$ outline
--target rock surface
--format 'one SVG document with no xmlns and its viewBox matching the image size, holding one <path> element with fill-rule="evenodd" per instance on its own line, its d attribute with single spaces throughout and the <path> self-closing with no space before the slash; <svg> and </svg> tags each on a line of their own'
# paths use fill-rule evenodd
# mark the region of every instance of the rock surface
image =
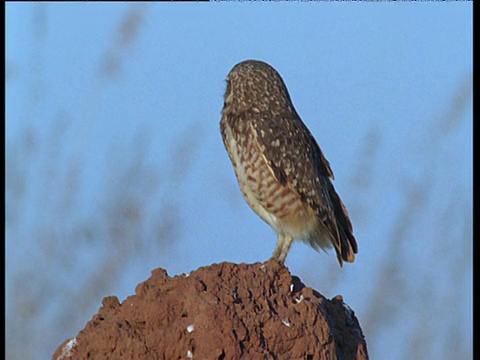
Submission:
<svg viewBox="0 0 480 360">
<path fill-rule="evenodd" d="M 329 300 L 305 285 L 297 278 L 291 275 L 288 269 L 273 259 L 265 263 L 245 264 L 222 263 L 200 268 L 189 274 L 169 277 L 164 269 L 155 269 L 150 278 L 136 287 L 136 295 L 128 297 L 121 305 L 114 296 L 104 298 L 98 313 L 74 339 L 66 340 L 55 352 L 53 359 L 231 359 L 368 359 L 366 345 L 360 326 L 353 312 L 340 297 Z"/>
</svg>

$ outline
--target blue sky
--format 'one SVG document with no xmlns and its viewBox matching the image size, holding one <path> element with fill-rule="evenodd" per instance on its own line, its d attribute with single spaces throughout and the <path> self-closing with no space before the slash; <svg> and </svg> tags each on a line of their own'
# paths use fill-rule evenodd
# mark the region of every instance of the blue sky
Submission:
<svg viewBox="0 0 480 360">
<path fill-rule="evenodd" d="M 341 293 L 363 324 L 372 358 L 404 358 L 409 347 L 391 343 L 392 337 L 415 348 L 412 335 L 422 314 L 457 323 L 467 351 L 471 344 L 471 248 L 472 146 L 472 3 L 320 3 L 274 3 L 159 4 L 103 3 L 8 3 L 6 7 L 7 273 L 7 323 L 20 309 L 15 299 L 38 297 L 36 286 L 18 286 L 21 278 L 35 269 L 36 281 L 50 284 L 51 303 L 36 314 L 36 330 L 53 327 L 60 329 L 45 341 L 15 327 L 7 338 L 7 348 L 29 337 L 48 357 L 66 337 L 73 337 L 96 312 L 104 296 L 115 295 L 124 301 L 155 267 L 164 267 L 171 276 L 217 262 L 254 262 L 267 260 L 275 246 L 276 234 L 253 213 L 242 198 L 220 136 L 219 125 L 226 75 L 235 64 L 248 58 L 266 61 L 277 69 L 285 81 L 297 111 L 316 138 L 335 172 L 335 186 L 349 210 L 360 250 L 356 262 L 339 269 L 334 254 L 319 254 L 300 242 L 294 244 L 287 260 L 291 272 L 329 298 Z M 142 222 L 129 236 L 143 239 L 139 248 L 132 246 L 121 277 L 95 289 L 90 301 L 69 324 L 55 322 L 71 293 L 67 288 L 93 280 L 101 262 L 115 259 L 114 242 L 103 242 L 109 229 L 102 225 L 111 198 L 121 198 L 126 192 L 142 205 Z M 375 319 L 369 306 L 386 269 L 390 269 L 403 297 L 392 294 L 379 305 L 399 310 L 391 320 Z M 449 333 L 432 324 L 430 349 L 425 358 L 446 356 L 438 339 L 448 339 Z M 142 173 L 134 189 L 124 189 L 121 176 L 141 157 Z M 165 218 L 175 220 L 165 245 L 148 244 Z M 423 291 L 435 300 L 432 307 L 417 314 L 413 298 Z M 34 153 L 20 155 L 9 163 L 27 134 L 34 134 Z M 452 312 L 444 300 L 453 286 L 462 300 L 459 312 Z M 96 224 L 95 231 L 84 238 L 71 230 L 78 223 Z M 27 184 L 20 200 L 11 195 L 16 181 Z M 70 185 L 77 191 L 66 206 L 62 200 Z M 71 265 L 54 256 L 68 251 L 72 257 Z M 56 239 L 51 246 L 39 229 Z"/>
</svg>

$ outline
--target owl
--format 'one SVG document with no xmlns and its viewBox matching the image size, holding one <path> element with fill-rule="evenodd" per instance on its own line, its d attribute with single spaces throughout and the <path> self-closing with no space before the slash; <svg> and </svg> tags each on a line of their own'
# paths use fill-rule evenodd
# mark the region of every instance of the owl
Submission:
<svg viewBox="0 0 480 360">
<path fill-rule="evenodd" d="M 241 190 L 247 202 L 256 214 L 274 229 L 278 236 L 277 243 L 272 257 L 284 263 L 293 240 L 303 240 L 316 250 L 334 247 L 340 267 L 344 261 L 353 262 L 358 249 L 347 210 L 331 182 L 334 176 L 329 164 L 316 141 L 295 110 L 286 86 L 278 72 L 270 65 L 262 61 L 248 60 L 236 64 L 228 74 L 220 127 L 224 144 L 232 163 Z"/>
</svg>

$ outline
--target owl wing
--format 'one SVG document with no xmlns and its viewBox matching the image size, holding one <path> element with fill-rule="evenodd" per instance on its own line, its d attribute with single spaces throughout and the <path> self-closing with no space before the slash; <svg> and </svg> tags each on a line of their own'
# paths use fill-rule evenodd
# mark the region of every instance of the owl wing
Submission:
<svg viewBox="0 0 480 360">
<path fill-rule="evenodd" d="M 345 207 L 335 190 L 330 180 L 334 176 L 329 164 L 311 133 L 300 118 L 277 118 L 275 119 L 258 117 L 251 123 L 256 135 L 256 140 L 270 168 L 274 175 L 282 185 L 287 186 L 298 193 L 302 200 L 310 205 L 316 212 L 323 226 L 328 230 L 340 264 L 342 265 L 342 260 L 353 262 L 357 247 L 356 241 L 352 233 L 352 226 Z"/>
</svg>

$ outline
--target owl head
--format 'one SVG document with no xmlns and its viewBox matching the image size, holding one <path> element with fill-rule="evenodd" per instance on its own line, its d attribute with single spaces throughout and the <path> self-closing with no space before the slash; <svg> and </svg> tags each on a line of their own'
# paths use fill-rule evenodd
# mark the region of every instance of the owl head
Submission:
<svg viewBox="0 0 480 360">
<path fill-rule="evenodd" d="M 227 85 L 224 102 L 224 112 L 232 113 L 238 115 L 242 113 L 267 113 L 271 116 L 279 116 L 283 117 L 296 114 L 286 86 L 283 80 L 277 71 L 267 63 L 256 60 L 246 60 L 235 65 L 229 73 L 226 79 Z"/>
</svg>

